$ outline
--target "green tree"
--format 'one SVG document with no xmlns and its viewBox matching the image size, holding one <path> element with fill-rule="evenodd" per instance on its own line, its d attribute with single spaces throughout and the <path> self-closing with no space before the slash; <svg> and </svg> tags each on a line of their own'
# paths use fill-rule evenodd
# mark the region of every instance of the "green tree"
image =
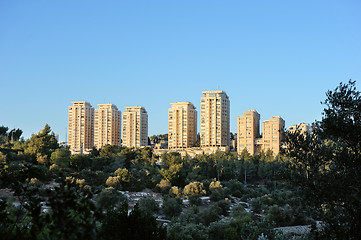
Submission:
<svg viewBox="0 0 361 240">
<path fill-rule="evenodd" d="M 140 210 L 138 205 L 135 206 L 128 216 L 128 206 L 125 202 L 119 209 L 115 210 L 111 210 L 107 212 L 101 226 L 100 235 L 99 233 L 100 239 L 119 239 L 150 240 L 161 240 L 166 239 L 166 232 L 164 228 L 158 226 L 155 217 L 144 213 Z"/>
<path fill-rule="evenodd" d="M 97 207 L 100 209 L 104 209 L 109 210 L 107 209 L 112 209 L 115 207 L 119 207 L 125 202 L 127 202 L 127 198 L 115 189 L 111 187 L 109 188 L 104 189 L 98 194 L 97 199 Z"/>
<path fill-rule="evenodd" d="M 10 140 L 10 141 L 14 142 L 15 141 L 19 141 L 21 136 L 23 132 L 21 129 L 12 129 L 9 133 L 8 135 Z"/>
<path fill-rule="evenodd" d="M 91 160 L 92 161 L 91 157 L 89 155 L 79 154 L 73 154 L 75 155 L 70 155 L 70 160 L 69 164 L 71 168 L 78 170 L 76 171 L 80 171 L 86 167 L 92 164 Z"/>
<path fill-rule="evenodd" d="M 184 187 L 183 191 L 183 195 L 187 197 L 199 197 L 206 194 L 203 183 L 199 182 L 192 182 L 190 183 Z"/>
<path fill-rule="evenodd" d="M 7 131 L 8 131 L 8 127 L 2 126 L 0 126 L 0 135 L 6 135 Z"/>
<path fill-rule="evenodd" d="M 209 239 L 216 240 L 221 240 L 225 239 L 230 240 L 235 240 L 242 239 L 244 238 L 240 238 L 239 234 L 237 233 L 237 229 L 229 224 L 228 222 L 212 222 L 209 227 L 208 231 L 209 235 Z"/>
<path fill-rule="evenodd" d="M 0 201 L 0 231 L 2 239 L 96 239 L 96 223 L 99 218 L 99 213 L 95 208 L 94 204 L 91 200 L 93 195 L 89 188 L 80 188 L 77 184 L 69 182 L 62 182 L 52 190 L 47 190 L 46 204 L 52 211 L 43 212 L 42 207 L 45 200 L 40 193 L 38 187 L 21 183 L 17 183 L 15 194 L 20 201 L 20 205 L 18 209 L 12 208 L 13 204 L 5 201 Z"/>
<path fill-rule="evenodd" d="M 71 152 L 66 148 L 58 148 L 52 153 L 50 158 L 51 160 L 51 164 L 55 164 L 60 167 L 63 168 L 67 168 L 70 166 L 70 162 Z"/>
<path fill-rule="evenodd" d="M 159 170 L 160 175 L 167 181 L 169 181 L 172 185 L 181 186 L 183 185 L 186 177 L 186 173 L 184 167 L 184 162 L 181 157 L 179 153 L 173 152 L 169 152 L 171 153 L 164 153 L 162 156 L 163 168 Z"/>
<path fill-rule="evenodd" d="M 251 158 L 251 154 L 248 152 L 246 148 L 244 148 L 241 153 L 240 155 L 240 159 L 243 160 L 247 161 Z"/>
<path fill-rule="evenodd" d="M 139 200 L 139 207 L 140 211 L 141 211 L 145 214 L 149 215 L 153 215 L 155 214 L 160 210 L 159 203 L 154 200 L 153 198 L 149 197 L 144 197 Z"/>
<path fill-rule="evenodd" d="M 162 210 L 165 216 L 169 219 L 171 219 L 171 218 L 179 215 L 182 211 L 183 203 L 182 205 L 182 200 L 179 198 L 173 198 L 169 197 L 165 199 L 164 200 L 162 207 Z"/>
<path fill-rule="evenodd" d="M 120 177 L 118 176 L 114 176 L 116 177 L 109 176 L 107 180 L 106 181 L 106 185 L 110 187 L 112 187 L 116 189 L 117 189 L 121 188 Z"/>
<path fill-rule="evenodd" d="M 323 119 L 315 124 L 312 135 L 302 134 L 296 131 L 295 133 L 287 133 L 286 138 L 287 147 L 284 152 L 291 158 L 289 166 L 291 173 L 290 179 L 297 185 L 302 187 L 309 204 L 314 205 L 323 214 L 324 220 L 327 223 L 325 229 L 326 238 L 345 239 L 358 239 L 361 234 L 361 223 L 358 218 L 361 214 L 361 113 L 361 97 L 360 92 L 356 90 L 355 81 L 350 81 L 345 84 L 341 83 L 335 90 L 326 92 L 327 99 L 323 102 L 326 106 L 323 112 Z"/>
<path fill-rule="evenodd" d="M 0 126 L 0 144 L 4 144 L 8 142 L 8 137 L 7 130 L 8 132 L 8 127 L 2 126 Z"/>
<path fill-rule="evenodd" d="M 106 144 L 108 145 L 105 145 L 101 148 L 99 153 L 101 157 L 112 158 L 116 157 L 122 150 L 123 149 L 119 146 L 112 145 Z"/>
<path fill-rule="evenodd" d="M 114 175 L 119 177 L 121 182 L 124 183 L 129 183 L 132 179 L 132 173 L 127 170 L 129 169 L 123 168 L 124 169 L 118 168 L 114 173 Z"/>
<path fill-rule="evenodd" d="M 47 156 L 49 159 L 51 155 L 59 146 L 54 133 L 51 133 L 51 129 L 49 125 L 46 124 L 43 130 L 42 130 L 38 133 L 33 135 L 30 139 L 25 142 L 24 147 L 24 152 L 31 155 L 35 158 L 38 155 Z"/>
</svg>

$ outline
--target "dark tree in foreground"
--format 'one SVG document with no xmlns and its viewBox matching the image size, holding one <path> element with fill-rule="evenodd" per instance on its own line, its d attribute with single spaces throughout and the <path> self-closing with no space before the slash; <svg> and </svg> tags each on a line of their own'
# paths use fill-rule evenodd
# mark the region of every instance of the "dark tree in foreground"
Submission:
<svg viewBox="0 0 361 240">
<path fill-rule="evenodd" d="M 61 183 L 52 190 L 47 190 L 46 196 L 42 196 L 37 186 L 29 184 L 18 183 L 15 192 L 19 199 L 20 204 L 19 208 L 14 206 L 11 201 L 0 200 L 0 229 L 1 239 L 68 239 L 96 239 L 96 224 L 100 214 L 96 209 L 94 204 L 91 200 L 93 196 L 92 192 L 88 188 L 80 187 L 75 183 L 67 181 Z M 44 205 L 48 207 L 48 211 L 44 211 Z M 47 203 L 45 204 L 45 199 L 47 199 Z"/>
<path fill-rule="evenodd" d="M 157 223 L 155 217 L 144 212 L 140 211 L 138 203 L 134 208 L 128 215 L 128 206 L 125 202 L 119 209 L 115 210 L 110 210 L 106 213 L 105 218 L 102 223 L 102 226 L 99 235 L 100 239 L 117 239 L 152 240 L 160 240 L 166 239 L 166 232 L 164 228 L 157 226 Z"/>
<path fill-rule="evenodd" d="M 319 211 L 321 216 L 326 223 L 325 232 L 327 238 L 344 239 L 359 239 L 361 235 L 361 224 L 360 220 L 361 212 L 361 97 L 360 92 L 356 90 L 355 81 L 350 81 L 346 84 L 340 84 L 335 90 L 326 92 L 327 99 L 323 102 L 326 106 L 323 112 L 323 116 L 322 121 L 316 123 L 312 135 L 307 135 L 299 132 L 287 134 L 286 139 L 287 147 L 285 151 L 290 158 L 291 179 L 296 184 L 301 186 L 307 198 L 309 204 L 314 205 Z"/>
</svg>

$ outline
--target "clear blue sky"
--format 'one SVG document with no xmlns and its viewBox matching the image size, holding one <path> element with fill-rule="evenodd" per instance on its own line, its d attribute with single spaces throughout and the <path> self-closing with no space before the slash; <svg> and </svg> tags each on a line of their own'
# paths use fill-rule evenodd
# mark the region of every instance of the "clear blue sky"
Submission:
<svg viewBox="0 0 361 240">
<path fill-rule="evenodd" d="M 293 1 L 188 0 L 176 1 L 165 0 L 103 1 L 48 1 L 32 1 L 0 0 L 0 125 L 23 129 L 26 139 L 48 123 L 63 141 L 67 124 L 68 106 L 74 101 L 87 100 L 95 107 L 101 103 L 113 103 L 123 112 L 124 106 L 141 105 L 147 109 L 149 116 L 149 135 L 167 133 L 167 116 L 170 102 L 191 101 L 199 111 L 202 90 L 222 89 L 229 95 L 231 103 L 231 131 L 236 133 L 236 117 L 248 109 L 256 109 L 261 115 L 261 121 L 278 115 L 284 118 L 287 126 L 302 122 L 310 123 L 321 118 L 322 106 L 319 102 L 325 99 L 325 92 L 350 79 L 357 80 L 357 87 L 361 91 L 361 2 L 357 0 Z"/>
</svg>

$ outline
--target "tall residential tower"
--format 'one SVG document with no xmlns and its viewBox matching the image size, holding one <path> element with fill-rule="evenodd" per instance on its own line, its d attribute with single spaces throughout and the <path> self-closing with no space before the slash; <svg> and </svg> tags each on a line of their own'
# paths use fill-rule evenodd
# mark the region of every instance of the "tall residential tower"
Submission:
<svg viewBox="0 0 361 240">
<path fill-rule="evenodd" d="M 283 137 L 283 133 L 285 122 L 282 118 L 278 116 L 269 118 L 269 120 L 263 121 L 262 128 L 262 136 L 260 135 L 259 130 L 260 115 L 254 110 L 245 111 L 242 117 L 238 116 L 237 121 L 237 138 L 238 142 L 237 149 L 239 155 L 245 149 L 251 154 L 253 155 L 262 151 L 272 150 L 275 155 L 279 153 L 280 148 Z"/>
<path fill-rule="evenodd" d="M 255 142 L 256 138 L 260 137 L 260 130 L 259 125 L 260 119 L 260 115 L 257 111 L 253 110 L 250 110 L 243 113 L 243 116 L 238 116 L 237 119 L 237 147 L 239 155 L 245 148 L 246 148 L 249 153 L 251 154 L 255 154 L 256 150 Z"/>
<path fill-rule="evenodd" d="M 171 149 L 188 148 L 193 147 L 196 141 L 197 131 L 197 112 L 193 104 L 189 102 L 179 102 L 175 103 L 171 103 L 172 107 L 169 108 L 168 115 L 168 148 Z"/>
<path fill-rule="evenodd" d="M 263 130 L 262 134 L 263 146 L 263 150 L 265 151 L 269 149 L 272 150 L 275 155 L 279 153 L 281 144 L 281 142 L 283 139 L 283 133 L 285 125 L 285 122 L 281 117 L 277 116 L 275 117 L 271 117 L 270 119 L 263 122 Z"/>
<path fill-rule="evenodd" d="M 70 146 L 70 150 L 73 154 L 77 154 L 88 153 L 92 150 L 94 141 L 94 134 L 93 130 L 94 118 L 94 109 L 88 102 L 82 101 L 72 101 L 73 106 L 69 106 L 68 125 L 68 145 Z"/>
<path fill-rule="evenodd" d="M 148 116 L 147 112 L 144 107 L 138 106 L 132 107 L 125 107 L 125 112 L 123 112 L 123 130 L 122 145 L 129 147 L 139 147 L 148 145 Z"/>
<path fill-rule="evenodd" d="M 98 149 L 107 144 L 120 146 L 121 142 L 121 113 L 115 105 L 111 104 L 98 104 L 99 109 L 95 109 L 94 132 L 94 146 Z"/>
<path fill-rule="evenodd" d="M 217 91 L 203 91 L 204 96 L 201 99 L 201 129 L 200 133 L 201 143 L 201 147 L 228 147 L 230 144 L 230 103 L 229 98 L 224 91 L 219 90 Z"/>
</svg>

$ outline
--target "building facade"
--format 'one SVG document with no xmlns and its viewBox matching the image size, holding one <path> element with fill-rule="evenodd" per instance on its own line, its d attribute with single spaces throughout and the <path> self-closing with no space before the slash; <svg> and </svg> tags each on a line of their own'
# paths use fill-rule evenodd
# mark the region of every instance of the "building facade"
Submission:
<svg viewBox="0 0 361 240">
<path fill-rule="evenodd" d="M 171 103 L 171 107 L 168 111 L 168 149 L 180 149 L 193 147 L 196 141 L 197 135 L 197 113 L 196 109 L 192 103 L 188 102 L 179 102 L 175 103 Z"/>
<path fill-rule="evenodd" d="M 224 91 L 219 90 L 217 91 L 203 91 L 204 96 L 201 99 L 201 124 L 200 137 L 201 141 L 200 143 L 201 147 L 229 147 L 230 143 L 230 103 L 229 98 Z"/>
<path fill-rule="evenodd" d="M 74 101 L 72 106 L 69 106 L 68 119 L 68 144 L 73 155 L 74 154 L 79 154 L 88 153 L 92 150 L 94 142 L 94 130 L 93 126 L 94 122 L 94 108 L 88 102 L 82 101 Z"/>
<path fill-rule="evenodd" d="M 283 133 L 285 125 L 285 122 L 280 116 L 272 117 L 268 120 L 262 122 L 262 136 L 259 132 L 260 128 L 260 115 L 257 111 L 253 110 L 245 111 L 242 117 L 238 116 L 237 121 L 237 137 L 238 145 L 237 150 L 239 155 L 245 149 L 252 155 L 259 153 L 262 151 L 272 150 L 275 155 L 279 153 L 282 141 L 284 137 Z"/>
<path fill-rule="evenodd" d="M 144 107 L 138 106 L 132 107 L 125 107 L 125 111 L 123 113 L 123 130 L 122 145 L 129 147 L 139 147 L 148 145 L 148 116 L 147 112 Z"/>
<path fill-rule="evenodd" d="M 99 109 L 95 109 L 94 122 L 94 146 L 98 149 L 107 144 L 121 146 L 121 113 L 115 105 L 111 104 L 98 104 Z"/>
<path fill-rule="evenodd" d="M 270 119 L 263 122 L 263 126 L 262 137 L 263 143 L 262 150 L 267 151 L 268 149 L 272 150 L 275 155 L 279 153 L 282 140 L 283 140 L 283 133 L 285 125 L 285 122 L 281 117 L 277 116 L 275 117 L 271 117 Z"/>
<path fill-rule="evenodd" d="M 255 145 L 256 138 L 260 138 L 260 129 L 259 125 L 260 121 L 260 115 L 257 111 L 253 110 L 248 110 L 250 111 L 245 111 L 242 116 L 238 116 L 237 119 L 237 150 L 239 154 L 246 148 L 249 153 L 251 154 L 255 154 L 256 152 L 256 143 Z"/>
</svg>

